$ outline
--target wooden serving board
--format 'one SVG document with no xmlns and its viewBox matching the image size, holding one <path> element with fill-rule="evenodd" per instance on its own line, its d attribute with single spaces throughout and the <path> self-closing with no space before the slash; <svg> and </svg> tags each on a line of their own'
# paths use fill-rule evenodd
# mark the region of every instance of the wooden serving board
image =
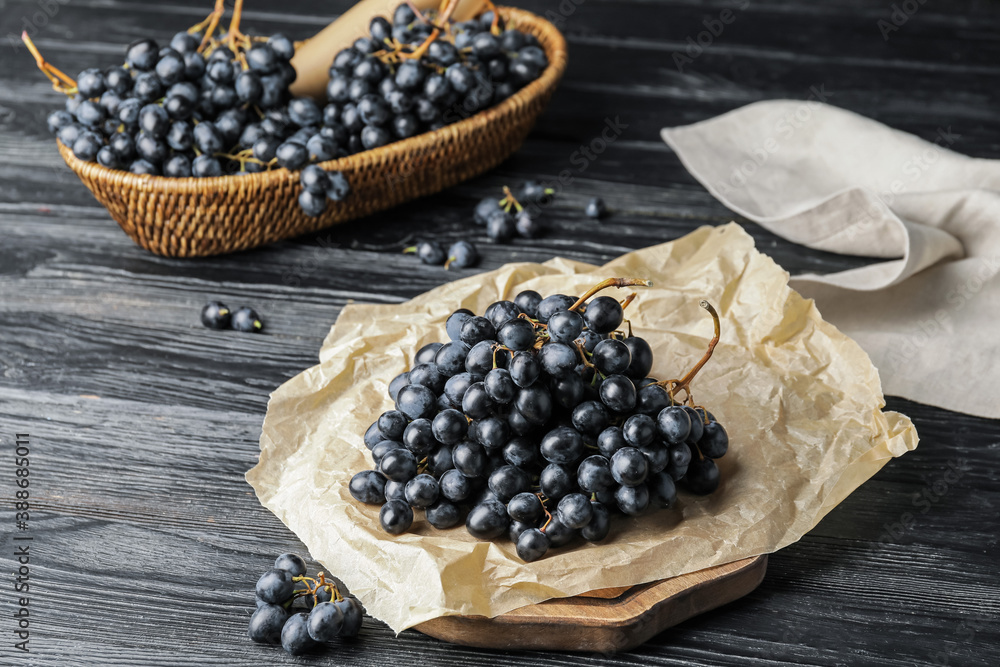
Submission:
<svg viewBox="0 0 1000 667">
<path fill-rule="evenodd" d="M 491 619 L 483 616 L 453 616 L 437 618 L 418 625 L 415 629 L 443 641 L 482 648 L 602 652 L 606 653 L 631 649 L 643 643 L 662 631 L 687 619 L 742 597 L 756 588 L 762 580 L 767 566 L 767 555 L 761 555 L 672 578 L 625 588 L 608 588 L 569 598 L 555 599 L 517 609 Z"/>
</svg>

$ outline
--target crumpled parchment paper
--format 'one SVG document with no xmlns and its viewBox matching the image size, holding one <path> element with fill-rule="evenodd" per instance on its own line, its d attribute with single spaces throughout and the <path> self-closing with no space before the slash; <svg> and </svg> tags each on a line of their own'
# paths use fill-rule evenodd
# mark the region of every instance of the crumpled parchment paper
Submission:
<svg viewBox="0 0 1000 667">
<path fill-rule="evenodd" d="M 570 596 L 599 588 L 639 584 L 777 550 L 800 539 L 826 514 L 891 459 L 917 447 L 917 432 L 906 416 L 881 410 L 884 404 L 877 371 L 859 346 L 822 319 L 815 306 L 788 287 L 788 274 L 754 248 L 752 239 L 736 223 L 716 228 L 702 228 L 678 240 L 630 253 L 600 268 L 558 258 L 542 264 L 516 264 L 448 283 L 401 305 L 347 305 L 324 342 L 318 364 L 285 383 L 271 396 L 260 442 L 260 462 L 246 476 L 261 501 L 304 541 L 312 555 L 346 583 L 372 614 L 398 632 L 435 617 L 458 614 L 494 616 L 547 598 Z M 446 316 L 462 306 L 481 314 L 491 302 L 530 288 L 544 294 L 576 294 L 611 276 L 650 278 L 654 286 L 641 289 L 626 313 L 636 334 L 647 338 L 655 353 L 654 378 L 679 378 L 701 357 L 713 332 L 712 320 L 698 304 L 705 297 L 717 307 L 722 320 L 721 342 L 692 385 L 695 399 L 716 414 L 730 435 L 730 452 L 718 461 L 723 480 L 718 492 L 703 498 L 680 492 L 677 507 L 633 519 L 615 515 L 611 534 L 605 542 L 552 550 L 545 558 L 527 565 L 519 560 L 511 542 L 478 542 L 461 526 L 443 532 L 431 528 L 417 511 L 412 532 L 393 537 L 380 530 L 377 507 L 358 504 L 347 492 L 351 475 L 373 464 L 361 438 L 368 425 L 392 405 L 386 387 L 424 343 L 446 339 Z M 606 292 L 623 298 L 628 290 Z"/>
</svg>

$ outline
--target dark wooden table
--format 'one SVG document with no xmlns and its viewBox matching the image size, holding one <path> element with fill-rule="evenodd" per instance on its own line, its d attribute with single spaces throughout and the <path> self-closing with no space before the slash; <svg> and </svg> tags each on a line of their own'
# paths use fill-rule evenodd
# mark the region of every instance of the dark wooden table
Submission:
<svg viewBox="0 0 1000 667">
<path fill-rule="evenodd" d="M 11 37 L 29 26 L 49 59 L 69 72 L 120 61 L 123 44 L 141 35 L 164 39 L 207 14 L 210 0 L 155 3 L 115 0 L 8 0 L 0 4 L 0 181 L 0 464 L 0 561 L 3 570 L 0 657 L 2 665 L 267 665 L 296 663 L 279 649 L 260 648 L 244 637 L 256 577 L 280 551 L 304 549 L 295 536 L 258 503 L 242 476 L 255 462 L 268 393 L 315 361 L 321 340 L 347 300 L 397 303 L 456 276 L 388 251 L 407 236 L 481 240 L 470 221 L 474 201 L 503 184 L 570 170 L 573 179 L 547 214 L 548 234 L 538 241 L 486 247 L 481 269 L 561 255 L 596 263 L 733 218 L 684 169 L 658 138 L 659 128 L 703 119 L 766 97 L 806 99 L 821 89 L 830 101 L 931 140 L 942 126 L 958 134 L 954 150 L 999 159 L 1000 5 L 972 0 L 930 3 L 884 1 L 700 2 L 677 0 L 529 0 L 527 8 L 557 16 L 569 40 L 571 64 L 553 102 L 520 152 L 489 175 L 375 218 L 252 252 L 195 261 L 164 260 L 136 248 L 63 164 L 45 127 L 45 115 L 61 101 Z M 389 665 L 661 664 L 1000 665 L 998 550 L 1000 423 L 890 398 L 889 407 L 911 415 L 923 440 L 916 451 L 890 463 L 798 543 L 774 555 L 762 586 L 746 598 L 667 631 L 636 651 L 612 657 L 483 652 L 443 644 L 411 631 L 397 638 L 381 623 L 367 619 L 360 639 L 313 661 L 328 664 Z M 14 434 L 29 433 L 31 469 L 30 655 L 15 650 L 11 571 L 15 571 Z M 249 0 L 244 24 L 253 31 L 308 37 L 349 3 Z M 209 299 L 257 306 L 268 322 L 264 336 L 208 332 L 198 322 L 199 308 Z M 743 221 L 762 249 L 791 272 L 838 270 L 864 262 L 792 246 Z M 731 23 L 679 72 L 674 58 L 725 9 L 734 8 Z M 621 123 L 621 135 L 596 158 L 580 160 L 579 148 L 598 136 L 608 121 Z M 599 225 L 581 215 L 582 204 L 598 193 L 615 213 Z"/>
</svg>

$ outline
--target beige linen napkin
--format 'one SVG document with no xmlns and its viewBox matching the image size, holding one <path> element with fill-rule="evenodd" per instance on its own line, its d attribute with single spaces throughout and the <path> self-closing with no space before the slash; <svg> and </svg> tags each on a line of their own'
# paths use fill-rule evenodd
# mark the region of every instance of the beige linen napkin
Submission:
<svg viewBox="0 0 1000 667">
<path fill-rule="evenodd" d="M 1000 211 L 1000 162 L 963 156 L 948 149 L 958 136 L 950 126 L 942 125 L 930 143 L 856 114 L 817 102 L 780 100 L 755 103 L 701 123 L 662 130 L 662 138 L 677 154 L 687 169 L 727 207 L 786 239 L 818 250 L 888 259 L 872 265 L 823 276 L 810 274 L 793 277 L 790 285 L 815 301 L 825 318 L 857 341 L 879 369 L 885 393 L 974 415 L 1000 419 Z"/>
</svg>

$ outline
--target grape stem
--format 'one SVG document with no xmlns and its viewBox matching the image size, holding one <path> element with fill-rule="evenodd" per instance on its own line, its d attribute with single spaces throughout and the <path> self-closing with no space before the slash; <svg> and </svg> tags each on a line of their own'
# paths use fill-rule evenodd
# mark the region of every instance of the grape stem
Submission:
<svg viewBox="0 0 1000 667">
<path fill-rule="evenodd" d="M 435 24 L 433 31 L 426 39 L 416 50 L 409 54 L 403 53 L 399 55 L 402 58 L 418 60 L 423 57 L 430 45 L 441 34 L 441 29 Z M 439 23 L 447 23 L 451 15 L 458 5 L 458 0 L 443 0 L 441 10 L 438 19 Z"/>
<path fill-rule="evenodd" d="M 497 36 L 500 34 L 499 27 L 499 13 L 494 3 L 490 0 L 484 0 L 485 5 L 487 6 L 487 10 L 493 12 L 493 18 L 490 30 L 491 34 Z"/>
<path fill-rule="evenodd" d="M 504 198 L 499 201 L 498 205 L 502 207 L 505 212 L 509 212 L 512 205 L 515 209 L 519 214 L 523 209 L 522 205 L 516 198 L 508 186 L 503 186 Z"/>
<path fill-rule="evenodd" d="M 547 518 L 543 525 L 539 528 L 540 532 L 544 533 L 546 529 L 552 520 L 552 514 L 548 510 L 545 505 L 547 498 L 541 493 L 534 493 L 539 499 L 544 513 Z"/>
<path fill-rule="evenodd" d="M 666 389 L 672 402 L 676 393 L 682 390 L 686 393 L 688 402 L 693 402 L 690 390 L 690 384 L 697 374 L 711 357 L 720 339 L 721 328 L 719 315 L 714 307 L 707 300 L 703 300 L 698 304 L 710 313 L 713 319 L 714 327 L 714 336 L 710 341 L 707 349 L 703 356 L 693 368 L 680 380 L 675 379 L 662 381 L 655 384 Z"/>
<path fill-rule="evenodd" d="M 572 305 L 567 309 L 571 311 L 575 311 L 589 299 L 593 295 L 605 289 L 612 287 L 620 288 L 630 286 L 652 286 L 651 280 L 631 278 L 609 278 L 599 283 L 591 288 Z"/>
<path fill-rule="evenodd" d="M 77 85 L 76 81 L 51 64 L 46 61 L 37 48 L 26 31 L 22 31 L 21 39 L 24 43 L 34 58 L 37 66 L 53 85 L 53 89 L 68 95 L 74 95 L 77 91 Z"/>
<path fill-rule="evenodd" d="M 225 0 L 216 0 L 214 9 L 204 21 L 188 30 L 191 32 L 197 32 L 207 24 L 203 38 L 198 48 L 199 53 L 203 51 L 210 41 L 225 11 Z"/>
<path fill-rule="evenodd" d="M 233 12 L 230 22 L 229 30 L 223 41 L 232 44 L 238 43 L 240 48 L 237 49 L 238 54 L 242 56 L 242 51 L 249 49 L 251 45 L 251 41 L 248 36 L 243 33 L 239 30 L 242 14 L 243 0 L 235 0 Z M 245 55 L 242 59 L 245 66 Z"/>
</svg>

